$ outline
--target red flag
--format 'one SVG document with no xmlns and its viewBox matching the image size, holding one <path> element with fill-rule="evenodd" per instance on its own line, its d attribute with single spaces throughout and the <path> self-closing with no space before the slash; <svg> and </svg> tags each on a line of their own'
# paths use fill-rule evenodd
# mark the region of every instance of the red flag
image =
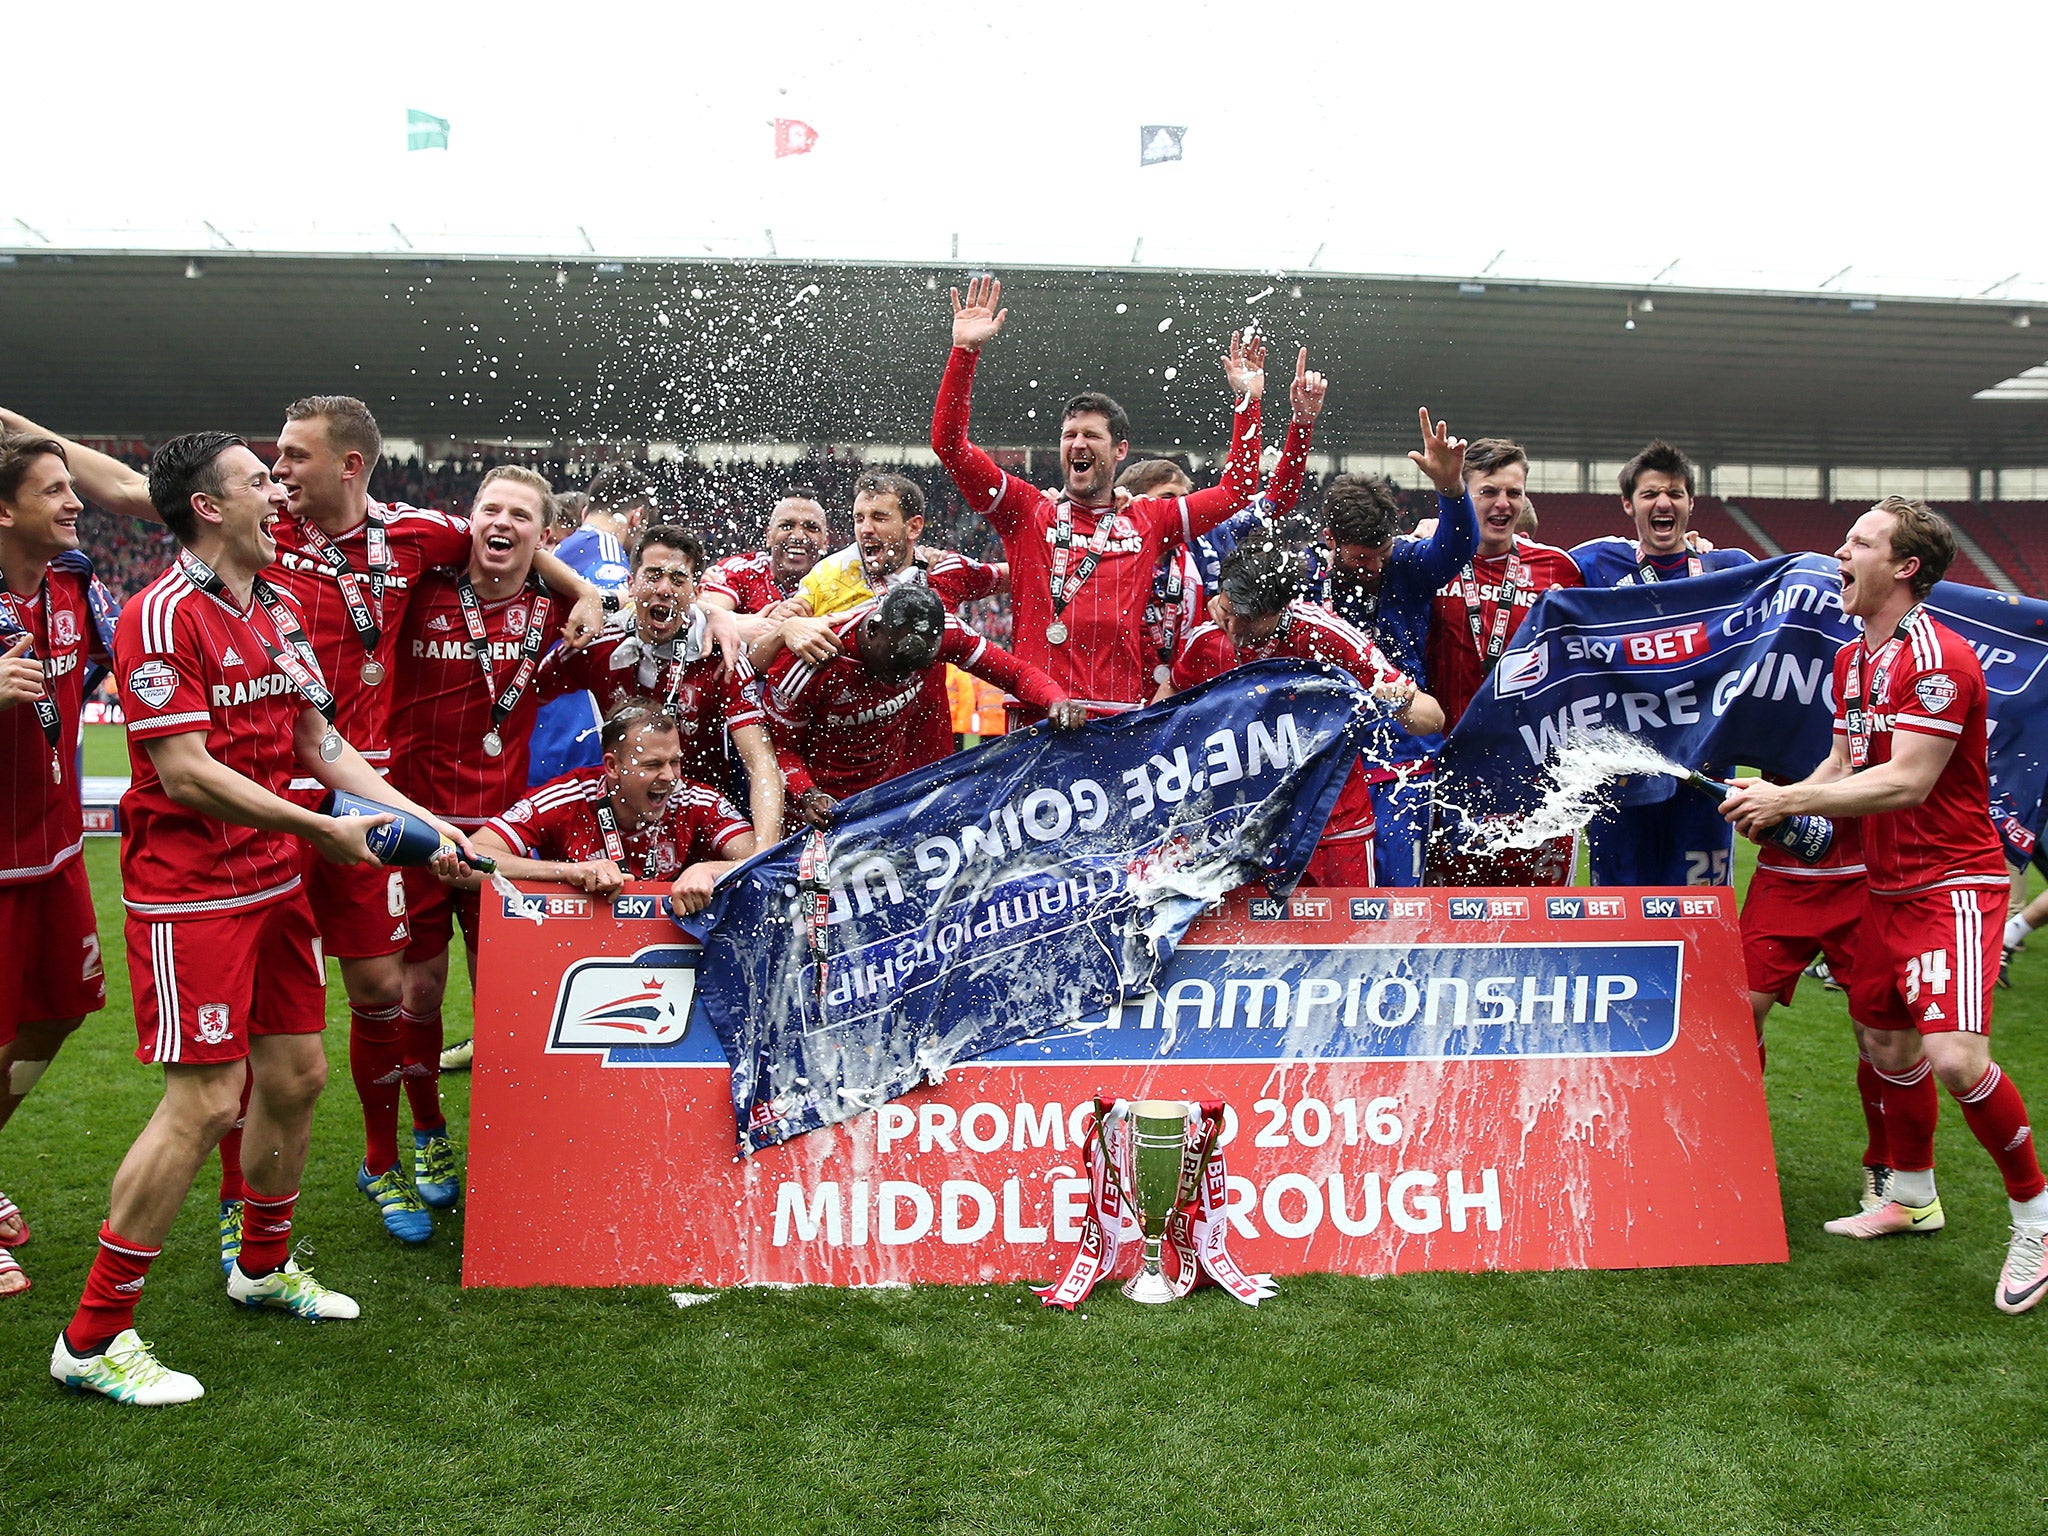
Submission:
<svg viewBox="0 0 2048 1536">
<path fill-rule="evenodd" d="M 815 148 L 818 137 L 817 131 L 807 123 L 797 119 L 779 118 L 774 121 L 774 153 L 777 158 L 809 153 Z"/>
</svg>

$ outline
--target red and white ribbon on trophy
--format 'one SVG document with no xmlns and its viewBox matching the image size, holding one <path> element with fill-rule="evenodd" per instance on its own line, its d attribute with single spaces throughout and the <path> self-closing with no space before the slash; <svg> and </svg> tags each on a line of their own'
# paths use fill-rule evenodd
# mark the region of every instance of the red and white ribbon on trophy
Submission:
<svg viewBox="0 0 2048 1536">
<path fill-rule="evenodd" d="M 1246 1273 L 1228 1252 L 1228 1173 L 1220 1138 L 1225 1115 L 1222 1100 L 1188 1104 L 1177 1201 L 1167 1220 L 1160 1262 L 1177 1298 L 1208 1280 L 1251 1306 L 1277 1293 L 1271 1275 Z M 1136 1186 L 1133 1139 L 1125 1101 L 1096 1098 L 1096 1127 L 1085 1148 L 1090 1197 L 1079 1247 L 1060 1282 L 1033 1290 L 1045 1305 L 1072 1309 L 1087 1297 L 1100 1280 L 1116 1272 L 1122 1257 L 1143 1247 L 1143 1233 L 1130 1195 Z"/>
</svg>

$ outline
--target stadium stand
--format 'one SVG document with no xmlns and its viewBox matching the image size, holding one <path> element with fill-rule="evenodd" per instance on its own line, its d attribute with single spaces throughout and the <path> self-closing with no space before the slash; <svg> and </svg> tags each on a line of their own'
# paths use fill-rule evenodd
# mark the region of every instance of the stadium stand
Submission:
<svg viewBox="0 0 2048 1536">
<path fill-rule="evenodd" d="M 1948 503 L 1942 508 L 2007 574 L 2023 594 L 2034 597 L 2048 596 L 2048 502 L 1998 502 L 1986 504 Z"/>
<path fill-rule="evenodd" d="M 1840 547 L 1845 530 L 1869 504 L 1744 497 L 1737 504 L 1788 552 L 1810 551 L 1831 554 Z M 1995 545 L 2004 539 L 1988 542 L 1975 533 L 1975 524 L 1992 525 L 1994 521 L 1982 508 L 1963 504 L 1944 504 L 1940 508 L 1973 536 L 1995 563 L 2001 556 Z M 1999 584 L 1964 550 L 1959 550 L 1948 579 L 1994 589 Z M 2042 588 L 2020 580 L 2016 573 L 2009 573 L 2023 589 L 2038 591 Z M 1995 521 L 2003 525 L 2006 504 L 1999 504 L 2000 510 Z"/>
</svg>

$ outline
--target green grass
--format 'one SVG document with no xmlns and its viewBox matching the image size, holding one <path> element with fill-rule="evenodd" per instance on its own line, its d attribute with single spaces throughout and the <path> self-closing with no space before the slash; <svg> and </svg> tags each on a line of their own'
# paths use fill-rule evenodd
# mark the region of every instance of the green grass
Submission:
<svg viewBox="0 0 2048 1536">
<path fill-rule="evenodd" d="M 1044 1313 L 1021 1286 L 877 1292 L 740 1292 L 679 1312 L 660 1290 L 462 1292 L 459 1215 L 422 1251 L 389 1243 L 351 1184 L 360 1135 L 338 1027 L 327 1036 L 335 1077 L 320 1112 L 300 1219 L 323 1275 L 364 1302 L 364 1321 L 318 1328 L 228 1307 L 213 1257 L 211 1171 L 186 1206 L 142 1305 L 142 1332 L 210 1388 L 199 1406 L 146 1413 L 60 1394 L 46 1378 L 48 1349 L 79 1293 L 113 1168 L 157 1098 L 156 1074 L 135 1064 L 112 842 L 96 839 L 87 851 L 109 957 L 109 1008 L 88 1023 L 0 1140 L 0 1183 L 31 1213 L 33 1294 L 0 1307 L 0 1531 L 695 1531 L 746 1532 L 1113 1530 L 1156 1517 L 1161 1530 L 1559 1532 L 1993 1532 L 2037 1529 L 2048 1493 L 2030 1424 L 2048 1383 L 2048 1315 L 2006 1319 L 1989 1301 L 2005 1238 L 2004 1202 L 1993 1170 L 1947 1104 L 1941 1137 L 1949 1231 L 1931 1240 L 1865 1245 L 1824 1238 L 1819 1223 L 1850 1208 L 1861 1132 L 1841 997 L 1812 986 L 1774 1022 L 1769 1085 L 1792 1249 L 1789 1266 L 1611 1273 L 1293 1279 L 1256 1312 L 1211 1291 L 1159 1315 L 1107 1297 L 1074 1316 Z M 2048 1096 L 2039 986 L 2048 966 L 2037 954 L 1999 1001 L 1998 1051 L 2023 1087 Z M 467 1122 L 466 1078 L 446 1085 L 458 1133 Z"/>
</svg>

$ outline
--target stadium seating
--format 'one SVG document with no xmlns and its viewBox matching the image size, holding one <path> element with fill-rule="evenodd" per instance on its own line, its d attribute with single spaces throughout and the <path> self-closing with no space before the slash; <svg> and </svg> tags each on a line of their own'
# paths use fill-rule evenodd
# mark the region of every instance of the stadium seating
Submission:
<svg viewBox="0 0 2048 1536">
<path fill-rule="evenodd" d="M 1983 504 L 1947 504 L 1942 507 L 2028 597 L 2048 597 L 2048 502 L 1995 502 Z"/>
<path fill-rule="evenodd" d="M 1788 552 L 1810 551 L 1833 555 L 1852 521 L 1869 507 L 1867 503 L 1832 503 L 1824 501 L 1742 497 L 1737 504 Z M 1980 510 L 1965 504 L 1949 504 L 1941 508 L 1983 546 L 1989 559 L 2000 563 L 2003 552 L 1998 546 L 2004 540 L 1988 541 L 1978 536 L 1977 525 L 1987 523 Z M 1998 585 L 1966 552 L 1959 551 L 1948 578 L 1966 584 L 1990 588 Z M 2029 585 L 2017 572 L 2007 571 L 2023 588 Z"/>
</svg>

